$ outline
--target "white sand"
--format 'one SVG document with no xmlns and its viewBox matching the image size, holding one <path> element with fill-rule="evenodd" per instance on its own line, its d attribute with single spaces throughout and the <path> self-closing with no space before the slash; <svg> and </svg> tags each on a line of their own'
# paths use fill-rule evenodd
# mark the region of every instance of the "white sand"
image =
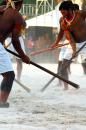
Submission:
<svg viewBox="0 0 86 130">
<path fill-rule="evenodd" d="M 70 76 L 70 80 L 80 85 L 80 89 L 76 90 L 76 89 L 69 85 L 69 90 L 65 91 L 64 92 L 63 87 L 59 86 L 57 86 L 58 80 L 56 79 L 46 88 L 44 92 L 39 91 L 44 87 L 44 86 L 52 77 L 51 75 L 31 65 L 28 65 L 24 64 L 21 80 L 21 82 L 31 89 L 31 92 L 28 92 L 25 90 L 15 82 L 14 83 L 13 88 L 8 100 L 10 104 L 10 108 L 0 108 L 0 130 L 86 130 L 86 78 L 80 65 L 76 65 L 72 64 L 71 67 L 72 73 Z M 57 69 L 57 65 L 53 64 L 52 65 L 48 64 L 40 64 L 43 66 L 49 69 L 55 73 Z M 13 64 L 15 70 L 16 72 L 15 64 Z"/>
</svg>

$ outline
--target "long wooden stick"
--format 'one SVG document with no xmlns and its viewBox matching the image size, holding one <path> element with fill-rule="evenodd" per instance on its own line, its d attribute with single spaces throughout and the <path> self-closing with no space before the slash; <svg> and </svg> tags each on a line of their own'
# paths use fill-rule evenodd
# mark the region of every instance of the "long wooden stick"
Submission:
<svg viewBox="0 0 86 130">
<path fill-rule="evenodd" d="M 75 83 L 71 81 L 67 80 L 60 76 L 49 70 L 31 61 L 30 60 L 30 64 L 31 64 L 36 67 L 48 73 L 49 74 L 53 75 L 54 77 L 58 78 L 63 81 L 67 83 L 76 88 L 80 88 L 78 87 L 80 86 Z M 8 52 L 20 58 L 22 58 L 17 54 L 8 49 L 6 49 Z"/>
<path fill-rule="evenodd" d="M 57 74 L 56 74 L 49 70 L 31 61 L 30 62 L 30 63 L 38 68 L 39 68 L 44 71 L 52 75 L 57 78 L 58 78 L 63 81 L 71 85 L 76 88 L 80 88 L 78 87 L 80 86 L 75 83 L 71 81 L 65 79 Z"/>
<path fill-rule="evenodd" d="M 73 59 L 77 56 L 78 56 L 78 54 L 86 45 L 86 43 L 84 43 L 80 49 L 76 52 L 74 56 L 71 57 L 68 63 L 70 64 L 65 65 L 63 69 L 62 70 L 69 66 Z M 56 77 L 52 77 L 45 85 L 41 90 L 42 91 L 44 91 L 51 83 L 55 78 Z"/>
<path fill-rule="evenodd" d="M 15 82 L 21 86 L 28 92 L 30 92 L 30 88 L 27 87 L 16 79 L 15 78 Z"/>
<path fill-rule="evenodd" d="M 41 49 L 41 50 L 30 53 L 30 56 L 34 56 L 45 52 L 50 51 L 54 49 L 59 48 L 63 46 L 70 44 L 68 43 L 64 44 L 60 44 L 57 46 L 53 48 L 49 48 Z"/>
<path fill-rule="evenodd" d="M 52 77 L 41 90 L 43 92 L 51 83 L 55 78 L 56 77 Z"/>
</svg>

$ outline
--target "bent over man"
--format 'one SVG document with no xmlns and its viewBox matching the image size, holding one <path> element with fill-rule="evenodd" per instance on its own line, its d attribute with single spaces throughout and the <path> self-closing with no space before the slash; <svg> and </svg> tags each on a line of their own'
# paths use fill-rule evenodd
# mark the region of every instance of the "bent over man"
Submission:
<svg viewBox="0 0 86 130">
<path fill-rule="evenodd" d="M 12 36 L 12 43 L 16 51 L 17 51 L 21 58 L 23 62 L 28 63 L 26 64 L 30 63 L 30 59 L 29 58 L 23 51 L 20 44 L 19 37 L 21 33 L 22 29 L 24 29 L 26 25 L 24 20 L 19 12 L 20 9 L 22 5 L 23 0 L 3 0 L 2 4 L 1 2 L 0 17 L 0 72 L 3 77 L 3 79 L 1 83 L 0 100 L 0 107 L 9 107 L 9 103 L 7 101 L 8 98 L 12 88 L 13 83 L 15 76 L 10 58 L 7 53 L 3 46 L 5 40 L 9 35 L 10 33 Z"/>
<path fill-rule="evenodd" d="M 57 38 L 54 44 L 51 46 L 52 48 L 58 45 L 60 41 L 60 39 L 61 41 L 64 35 L 65 35 L 66 38 L 69 42 L 72 48 L 72 52 L 73 51 L 69 58 L 71 58 L 73 54 L 74 55 L 76 53 L 77 49 L 79 49 L 84 43 L 85 45 L 86 39 L 86 20 L 85 22 L 86 16 L 86 11 L 78 10 L 75 11 L 73 3 L 70 1 L 64 1 L 60 4 L 59 8 L 60 12 L 61 12 L 62 16 L 60 19 L 60 30 Z M 62 71 L 63 73 L 63 77 L 66 78 L 66 73 L 67 73 L 65 68 L 64 66 L 64 71 Z M 85 49 L 84 49 L 79 53 L 85 53 L 86 55 Z"/>
</svg>

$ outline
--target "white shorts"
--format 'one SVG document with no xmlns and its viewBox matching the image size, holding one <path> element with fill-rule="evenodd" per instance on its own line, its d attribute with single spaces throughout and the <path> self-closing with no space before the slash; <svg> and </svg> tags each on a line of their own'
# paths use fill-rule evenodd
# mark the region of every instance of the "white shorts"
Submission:
<svg viewBox="0 0 86 130">
<path fill-rule="evenodd" d="M 59 55 L 59 60 L 61 60 L 65 59 L 70 60 L 72 56 L 73 51 L 72 50 L 71 45 L 69 48 L 69 44 L 62 53 L 62 49 L 61 47 L 61 51 Z M 81 54 L 86 60 L 86 46 L 78 53 Z M 84 45 L 86 41 L 85 41 L 81 43 L 76 43 L 77 52 L 83 45 Z"/>
<path fill-rule="evenodd" d="M 68 59 L 68 61 L 71 57 L 72 56 L 72 52 L 73 52 L 71 47 L 69 46 L 71 45 L 67 45 L 67 46 L 64 47 L 64 46 L 61 48 L 59 56 L 59 61 L 62 61 L 64 59 Z"/>
<path fill-rule="evenodd" d="M 9 57 L 8 53 L 5 49 L 1 43 L 0 44 L 0 73 L 4 73 L 9 71 L 13 71 L 12 63 Z"/>
</svg>

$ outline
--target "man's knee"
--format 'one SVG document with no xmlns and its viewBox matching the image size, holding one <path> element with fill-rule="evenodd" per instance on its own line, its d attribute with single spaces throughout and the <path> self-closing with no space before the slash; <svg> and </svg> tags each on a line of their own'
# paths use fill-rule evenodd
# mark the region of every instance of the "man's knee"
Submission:
<svg viewBox="0 0 86 130">
<path fill-rule="evenodd" d="M 2 91 L 6 91 L 10 92 L 12 87 L 15 76 L 14 71 L 8 71 L 10 72 L 6 72 L 3 76 L 3 79 L 1 85 L 1 89 Z"/>
<path fill-rule="evenodd" d="M 7 74 L 5 78 L 7 79 L 7 80 L 12 82 L 14 80 L 15 76 L 15 75 L 14 71 L 10 71 L 8 72 L 7 73 Z"/>
</svg>

